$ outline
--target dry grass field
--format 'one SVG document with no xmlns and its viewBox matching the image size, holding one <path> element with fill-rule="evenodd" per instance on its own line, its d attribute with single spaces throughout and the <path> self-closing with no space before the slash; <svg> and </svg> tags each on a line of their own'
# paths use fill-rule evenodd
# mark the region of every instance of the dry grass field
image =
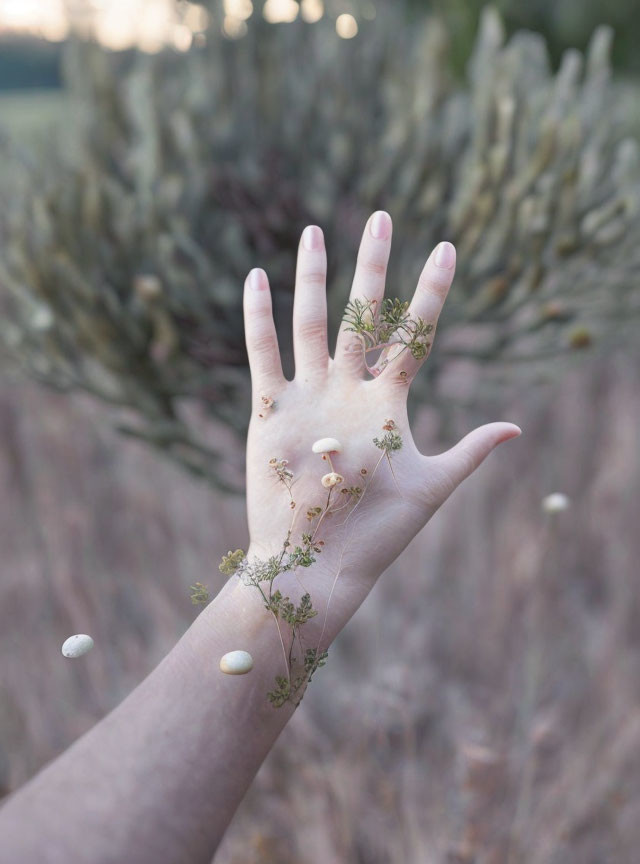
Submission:
<svg viewBox="0 0 640 864">
<path fill-rule="evenodd" d="M 215 859 L 218 864 L 330 864 L 334 862 L 446 864 L 633 864 L 640 844 L 640 452 L 638 441 L 640 382 L 638 357 L 620 353 L 606 361 L 586 359 L 581 368 L 558 375 L 555 388 L 523 390 L 498 416 L 521 424 L 523 437 L 500 448 L 442 508 L 381 581 L 333 647 L 327 667 L 317 675 L 301 707 L 259 773 Z M 109 412 L 84 398 L 59 396 L 23 382 L 5 381 L 0 388 L 0 779 L 4 792 L 14 789 L 114 706 L 155 664 L 194 617 L 187 587 L 195 581 L 221 586 L 216 564 L 223 552 L 247 542 L 243 500 L 216 496 L 134 443 L 119 440 L 111 430 Z M 83 661 L 69 662 L 59 654 L 63 638 L 74 632 L 91 632 L 97 645 Z M 554 518 L 540 512 L 540 499 L 554 490 L 570 495 L 572 508 Z M 433 450 L 434 416 L 430 408 L 418 416 L 415 438 L 424 451 Z M 452 436 L 493 417 L 459 413 Z"/>
</svg>

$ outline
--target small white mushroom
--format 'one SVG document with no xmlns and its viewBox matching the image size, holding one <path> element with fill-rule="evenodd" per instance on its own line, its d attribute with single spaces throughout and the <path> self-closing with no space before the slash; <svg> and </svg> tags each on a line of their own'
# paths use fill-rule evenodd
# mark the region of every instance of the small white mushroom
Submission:
<svg viewBox="0 0 640 864">
<path fill-rule="evenodd" d="M 342 444 L 335 438 L 328 437 L 317 440 L 312 446 L 312 451 L 317 454 L 322 454 L 334 452 L 342 452 Z"/>
<path fill-rule="evenodd" d="M 553 514 L 567 510 L 570 506 L 570 500 L 568 496 L 562 493 L 552 493 L 544 498 L 541 503 L 542 509 L 545 513 Z"/>
<path fill-rule="evenodd" d="M 227 653 L 220 659 L 220 670 L 224 673 L 232 675 L 239 675 L 248 673 L 253 667 L 253 658 L 249 653 L 243 650 L 236 650 Z"/>
<path fill-rule="evenodd" d="M 333 471 L 323 476 L 321 480 L 322 484 L 325 488 L 330 488 L 344 481 L 344 477 L 336 472 Z"/>
<path fill-rule="evenodd" d="M 328 437 L 317 440 L 312 446 L 312 451 L 317 454 L 321 454 L 323 458 L 327 460 L 331 469 L 331 472 L 334 472 L 334 467 L 331 461 L 330 454 L 342 452 L 342 444 L 335 438 Z"/>
<path fill-rule="evenodd" d="M 94 644 L 92 637 L 86 634 L 78 634 L 68 637 L 63 644 L 61 651 L 66 658 L 77 658 L 85 654 L 90 651 Z"/>
</svg>

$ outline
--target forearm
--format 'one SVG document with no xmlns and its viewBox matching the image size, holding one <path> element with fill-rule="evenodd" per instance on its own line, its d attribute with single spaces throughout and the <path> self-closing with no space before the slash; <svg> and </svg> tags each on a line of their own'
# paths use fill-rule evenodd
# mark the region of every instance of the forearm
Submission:
<svg viewBox="0 0 640 864">
<path fill-rule="evenodd" d="M 12 797 L 0 811 L 0 845 L 11 860 L 44 864 L 66 861 L 99 863 L 108 862 L 209 862 L 229 822 L 268 751 L 295 709 L 290 702 L 275 709 L 266 698 L 276 676 L 284 673 L 284 657 L 275 622 L 262 606 L 258 592 L 232 578 L 157 668 L 116 709 Z M 254 658 L 254 668 L 248 675 L 223 675 L 218 666 L 222 654 L 235 649 L 248 650 Z"/>
</svg>

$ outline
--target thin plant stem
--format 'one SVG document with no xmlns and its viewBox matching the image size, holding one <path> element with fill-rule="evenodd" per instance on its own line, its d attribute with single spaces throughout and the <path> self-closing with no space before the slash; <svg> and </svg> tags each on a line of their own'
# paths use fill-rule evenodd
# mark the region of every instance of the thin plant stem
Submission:
<svg viewBox="0 0 640 864">
<path fill-rule="evenodd" d="M 338 564 L 338 568 L 332 585 L 325 610 L 323 625 L 315 652 L 317 658 L 322 642 L 328 617 L 329 608 L 336 584 L 342 568 L 342 561 L 348 544 L 345 540 Z M 356 510 L 364 498 L 366 493 L 374 478 L 380 464 L 385 454 L 383 453 L 376 464 L 369 480 L 362 495 L 351 512 L 348 515 L 340 527 L 344 527 Z"/>
</svg>

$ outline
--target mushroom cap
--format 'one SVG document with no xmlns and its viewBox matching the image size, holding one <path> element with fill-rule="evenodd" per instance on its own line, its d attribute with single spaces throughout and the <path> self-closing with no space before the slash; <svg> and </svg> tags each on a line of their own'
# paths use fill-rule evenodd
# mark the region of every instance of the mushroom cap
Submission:
<svg viewBox="0 0 640 864">
<path fill-rule="evenodd" d="M 236 675 L 248 673 L 253 667 L 253 658 L 249 653 L 243 650 L 236 650 L 227 653 L 221 658 L 219 666 L 221 671 L 227 674 Z"/>
<path fill-rule="evenodd" d="M 342 452 L 342 445 L 337 439 L 328 437 L 317 440 L 312 446 L 312 452 L 318 454 L 337 452 Z"/>
<path fill-rule="evenodd" d="M 322 485 L 326 488 L 330 488 L 344 481 L 344 477 L 336 472 L 330 472 L 321 478 Z"/>
<path fill-rule="evenodd" d="M 84 634 L 76 634 L 66 639 L 62 646 L 61 651 L 64 656 L 68 658 L 77 658 L 87 653 L 94 646 L 94 641 L 91 636 Z"/>
</svg>

